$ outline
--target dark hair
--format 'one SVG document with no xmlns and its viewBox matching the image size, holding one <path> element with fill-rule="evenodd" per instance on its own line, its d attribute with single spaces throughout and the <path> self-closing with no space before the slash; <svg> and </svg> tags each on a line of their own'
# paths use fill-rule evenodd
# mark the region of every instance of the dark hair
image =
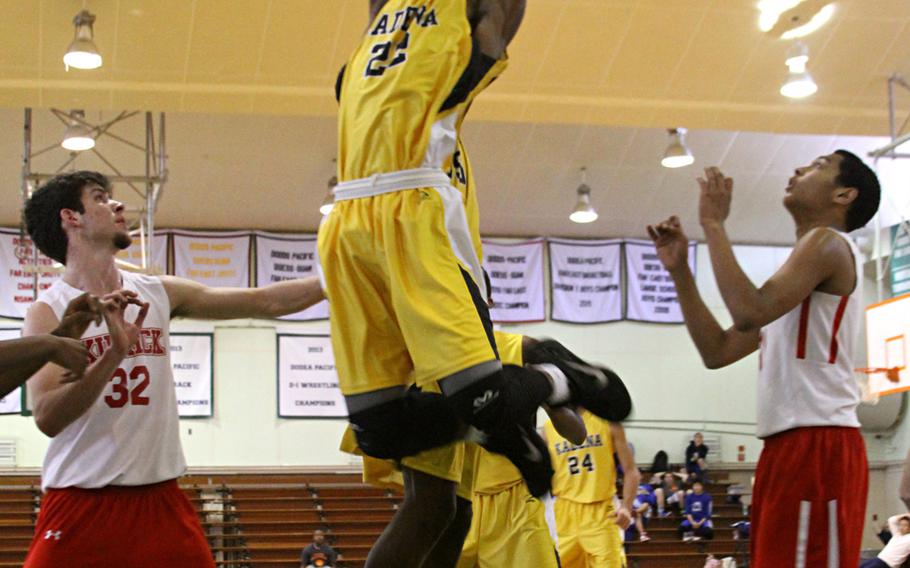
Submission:
<svg viewBox="0 0 910 568">
<path fill-rule="evenodd" d="M 94 183 L 109 191 L 110 183 L 104 175 L 94 171 L 78 171 L 54 177 L 32 195 L 25 205 L 24 215 L 27 231 L 37 247 L 45 255 L 65 265 L 68 239 L 61 225 L 60 210 L 69 209 L 82 213 L 84 209 L 81 198 L 83 188 L 90 183 Z"/>
<path fill-rule="evenodd" d="M 881 191 L 879 181 L 874 171 L 857 156 L 847 150 L 839 149 L 834 153 L 842 157 L 839 166 L 839 173 L 836 179 L 836 183 L 843 187 L 851 187 L 857 189 L 858 194 L 847 210 L 846 225 L 846 230 L 850 232 L 865 226 L 876 213 L 879 207 Z"/>
</svg>

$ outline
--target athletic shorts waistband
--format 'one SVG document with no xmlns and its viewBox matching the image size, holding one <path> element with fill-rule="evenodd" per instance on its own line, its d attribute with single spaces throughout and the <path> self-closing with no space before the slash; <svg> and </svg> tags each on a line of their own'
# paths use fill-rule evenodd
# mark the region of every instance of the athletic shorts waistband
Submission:
<svg viewBox="0 0 910 568">
<path fill-rule="evenodd" d="M 378 174 L 365 178 L 341 182 L 332 191 L 335 202 L 340 201 L 375 196 L 404 190 L 431 187 L 447 186 L 451 184 L 450 178 L 441 170 L 434 168 L 416 168 L 407 170 Z"/>
<path fill-rule="evenodd" d="M 156 483 L 132 486 L 124 486 L 112 485 L 96 488 L 66 487 L 64 488 L 48 488 L 45 492 L 49 495 L 55 493 L 82 494 L 88 494 L 96 496 L 123 496 L 162 491 L 167 491 L 175 489 L 179 489 L 176 478 Z"/>
</svg>

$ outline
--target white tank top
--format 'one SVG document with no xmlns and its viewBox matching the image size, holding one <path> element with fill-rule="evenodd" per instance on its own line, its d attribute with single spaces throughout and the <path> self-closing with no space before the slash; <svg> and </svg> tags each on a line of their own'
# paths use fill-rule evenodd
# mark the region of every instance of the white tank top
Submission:
<svg viewBox="0 0 910 568">
<path fill-rule="evenodd" d="M 862 257 L 857 247 L 845 233 L 834 231 L 847 242 L 853 255 L 856 285 L 850 296 L 840 296 L 814 291 L 799 305 L 761 330 L 761 337 L 758 391 L 757 436 L 762 438 L 797 427 L 826 426 L 860 427 L 856 411 L 860 399 L 859 389 L 854 377 L 854 355 L 863 315 L 862 294 Z"/>
<path fill-rule="evenodd" d="M 124 289 L 135 291 L 150 307 L 138 341 L 123 360 L 105 389 L 88 411 L 51 439 L 42 469 L 42 489 L 71 487 L 98 488 L 110 485 L 131 486 L 156 483 L 181 476 L 186 467 L 179 436 L 178 411 L 169 353 L 170 302 L 159 278 L 120 271 Z M 69 301 L 83 293 L 60 279 L 38 297 L 38 301 L 48 305 L 60 319 Z M 90 325 L 83 337 L 92 361 L 99 357 L 110 343 L 106 322 L 100 326 Z M 134 320 L 138 312 L 137 306 L 129 306 L 126 311 L 127 321 Z"/>
</svg>

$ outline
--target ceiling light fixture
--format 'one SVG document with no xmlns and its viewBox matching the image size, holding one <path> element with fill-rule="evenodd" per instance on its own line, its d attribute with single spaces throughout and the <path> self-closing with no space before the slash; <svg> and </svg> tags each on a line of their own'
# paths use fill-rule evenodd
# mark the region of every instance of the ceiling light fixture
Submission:
<svg viewBox="0 0 910 568">
<path fill-rule="evenodd" d="M 92 149 L 95 145 L 95 140 L 93 136 L 93 129 L 85 123 L 85 113 L 81 110 L 73 110 L 69 113 L 70 119 L 70 123 L 67 127 L 60 145 L 65 149 L 76 152 Z"/>
<path fill-rule="evenodd" d="M 779 37 L 783 39 L 793 39 L 806 36 L 816 31 L 831 19 L 835 11 L 835 4 L 829 0 L 763 0 L 758 3 L 758 7 L 761 12 L 759 18 L 759 26 L 762 31 Z"/>
<path fill-rule="evenodd" d="M 577 187 L 577 201 L 573 211 L 568 218 L 575 223 L 589 223 L 594 221 L 598 218 L 598 214 L 591 203 L 590 198 L 591 188 L 586 183 L 586 167 L 582 167 L 581 170 L 582 183 Z"/>
<path fill-rule="evenodd" d="M 75 35 L 63 58 L 67 70 L 71 67 L 79 69 L 95 69 L 102 66 L 103 60 L 93 40 L 93 24 L 96 17 L 87 10 L 82 10 L 74 17 Z"/>
<path fill-rule="evenodd" d="M 786 82 L 781 86 L 780 91 L 781 95 L 791 98 L 804 98 L 812 95 L 817 92 L 818 87 L 807 70 L 807 65 L 809 58 L 809 51 L 807 45 L 797 42 L 789 51 L 785 62 L 789 69 Z"/>
<path fill-rule="evenodd" d="M 661 165 L 668 168 L 678 168 L 690 165 L 694 162 L 694 157 L 685 142 L 685 136 L 688 130 L 684 128 L 673 128 L 668 130 L 669 142 L 661 161 Z"/>
</svg>

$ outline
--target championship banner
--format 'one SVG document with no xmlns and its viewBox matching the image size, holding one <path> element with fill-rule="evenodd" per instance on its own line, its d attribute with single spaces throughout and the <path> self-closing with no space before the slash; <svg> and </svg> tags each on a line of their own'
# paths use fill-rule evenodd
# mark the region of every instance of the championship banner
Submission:
<svg viewBox="0 0 910 568">
<path fill-rule="evenodd" d="M 551 286 L 551 320 L 573 323 L 604 323 L 622 320 L 621 264 L 621 240 L 582 241 L 578 240 L 559 240 L 549 239 L 549 247 Z"/>
<path fill-rule="evenodd" d="M 23 319 L 27 309 L 35 300 L 35 274 L 38 274 L 37 284 L 39 292 L 48 288 L 60 275 L 62 267 L 59 271 L 53 267 L 53 261 L 40 253 L 35 257 L 36 250 L 28 237 L 22 238 L 18 229 L 0 229 L 0 317 Z"/>
<path fill-rule="evenodd" d="M 517 243 L 501 243 L 493 241 L 483 241 L 484 260 L 483 264 L 490 277 L 492 285 L 490 292 L 493 302 L 493 307 L 490 311 L 492 321 L 501 323 L 537 322 L 545 320 L 543 256 L 544 243 L 543 239 Z"/>
<path fill-rule="evenodd" d="M 170 333 L 170 355 L 177 400 L 179 417 L 213 417 L 213 333 L 175 333 Z"/>
<path fill-rule="evenodd" d="M 4 397 L 0 398 L 0 415 L 7 414 L 21 414 L 23 406 L 24 387 L 18 387 Z M 4 341 L 12 339 L 16 339 L 21 337 L 21 330 L 17 328 L 0 328 L 0 341 Z"/>
<path fill-rule="evenodd" d="M 656 249 L 651 241 L 626 240 L 624 246 L 627 278 L 626 293 L 626 320 L 659 323 L 684 323 L 674 284 L 670 275 L 664 268 L 657 256 Z M 688 259 L 689 265 L 694 275 L 695 269 L 696 243 L 692 240 L 689 244 Z"/>
<path fill-rule="evenodd" d="M 250 241 L 250 232 L 211 233 L 182 231 L 173 233 L 174 275 L 192 280 L 208 286 L 217 287 L 249 287 L 250 277 L 249 255 Z"/>
<path fill-rule="evenodd" d="M 154 232 L 151 254 L 148 259 L 148 267 L 145 273 L 153 275 L 163 275 L 167 274 L 168 264 L 168 252 L 169 246 L 168 239 L 169 231 Z M 138 267 L 142 267 L 142 243 L 139 236 L 133 236 L 133 241 L 130 247 L 124 250 L 119 251 L 116 255 L 116 259 Z M 123 267 L 124 269 L 131 270 L 131 268 Z"/>
<path fill-rule="evenodd" d="M 284 418 L 340 418 L 348 416 L 344 399 L 339 389 L 330 337 L 326 335 L 312 335 L 278 334 L 278 416 Z"/>
<path fill-rule="evenodd" d="M 286 235 L 258 232 L 255 234 L 256 250 L 256 286 L 260 287 L 276 282 L 317 275 L 316 235 Z M 329 315 L 328 302 L 325 300 L 301 312 L 279 318 L 279 319 L 301 321 L 327 319 Z"/>
</svg>

